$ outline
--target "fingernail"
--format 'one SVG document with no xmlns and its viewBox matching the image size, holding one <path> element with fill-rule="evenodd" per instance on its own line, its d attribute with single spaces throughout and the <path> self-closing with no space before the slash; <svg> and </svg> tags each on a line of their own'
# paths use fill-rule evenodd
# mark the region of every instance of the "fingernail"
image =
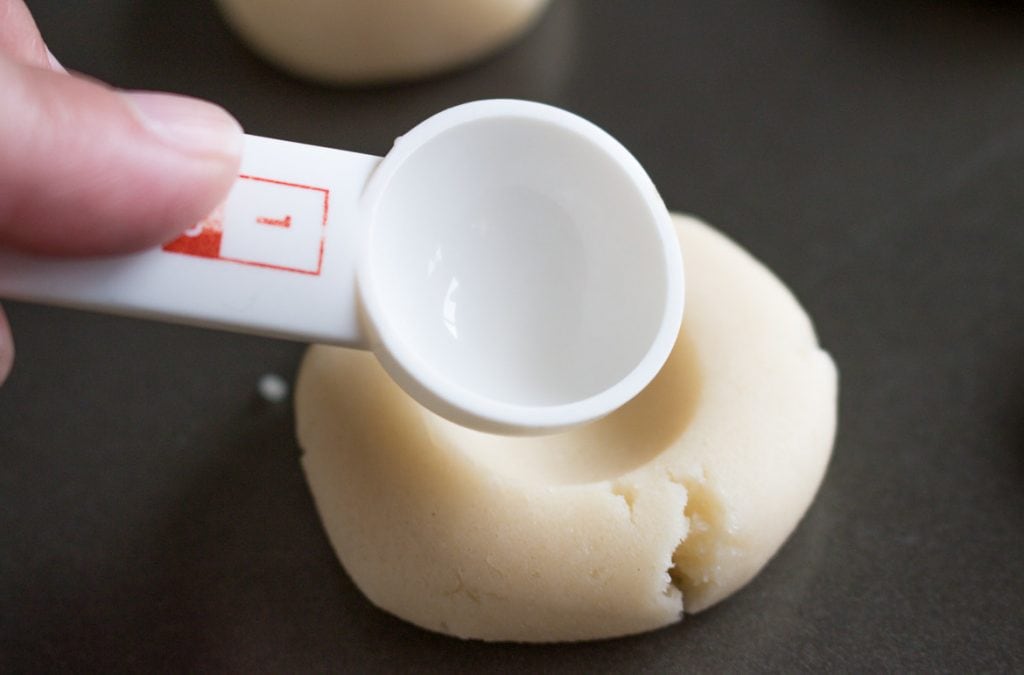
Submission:
<svg viewBox="0 0 1024 675">
<path fill-rule="evenodd" d="M 206 154 L 218 154 L 236 156 L 241 153 L 243 142 L 242 129 L 236 120 L 222 108 L 206 101 L 178 95 L 153 92 L 122 92 L 123 97 L 127 100 L 144 126 L 170 144 L 189 153 Z"/>
<path fill-rule="evenodd" d="M 59 61 L 49 49 L 47 49 L 47 55 L 48 59 L 51 69 L 57 72 L 64 73 L 68 72 L 66 70 Z"/>
</svg>

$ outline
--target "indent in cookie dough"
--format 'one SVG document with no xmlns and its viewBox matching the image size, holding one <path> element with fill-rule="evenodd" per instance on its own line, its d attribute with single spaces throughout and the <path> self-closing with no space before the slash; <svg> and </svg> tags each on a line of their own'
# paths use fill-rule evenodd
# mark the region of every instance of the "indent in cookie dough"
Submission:
<svg viewBox="0 0 1024 675">
<path fill-rule="evenodd" d="M 328 535 L 346 571 L 374 604 L 424 628 L 467 638 L 537 642 L 605 638 L 654 629 L 711 606 L 747 583 L 782 545 L 812 500 L 827 465 L 835 430 L 837 384 L 834 364 L 818 346 L 810 321 L 789 292 L 765 268 L 722 235 L 690 218 L 674 217 L 687 261 L 687 313 L 675 348 L 664 370 L 633 402 L 599 422 L 561 434 L 537 438 L 491 436 L 455 425 L 420 407 L 392 383 L 368 353 L 314 346 L 305 359 L 296 390 L 298 431 L 307 477 Z"/>
<path fill-rule="evenodd" d="M 254 50 L 272 62 L 297 75 L 332 83 L 364 83 L 421 77 L 473 61 L 510 42 L 536 19 L 547 4 L 547 0 L 218 0 L 225 18 Z"/>
</svg>

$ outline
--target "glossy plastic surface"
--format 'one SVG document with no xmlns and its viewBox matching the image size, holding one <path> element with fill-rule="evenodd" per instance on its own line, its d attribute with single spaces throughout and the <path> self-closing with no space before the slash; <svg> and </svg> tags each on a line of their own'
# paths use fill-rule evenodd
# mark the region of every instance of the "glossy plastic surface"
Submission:
<svg viewBox="0 0 1024 675">
<path fill-rule="evenodd" d="M 401 138 L 369 180 L 362 218 L 369 226 L 358 278 L 374 351 L 393 377 L 425 405 L 462 424 L 499 432 L 547 432 L 597 418 L 629 401 L 654 377 L 665 361 L 675 339 L 683 309 L 683 276 L 680 252 L 664 204 L 641 166 L 621 145 L 598 127 L 561 109 L 523 101 L 497 100 L 465 104 L 435 115 Z"/>
</svg>

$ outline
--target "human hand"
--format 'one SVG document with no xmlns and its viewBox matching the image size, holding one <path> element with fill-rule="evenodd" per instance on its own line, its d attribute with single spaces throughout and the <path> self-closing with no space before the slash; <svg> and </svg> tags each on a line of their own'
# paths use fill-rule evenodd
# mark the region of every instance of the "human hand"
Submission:
<svg viewBox="0 0 1024 675">
<path fill-rule="evenodd" d="M 228 113 L 213 104 L 173 94 L 118 91 L 96 81 L 67 73 L 49 52 L 23 0 L 0 0 L 0 159 L 0 246 L 39 254 L 72 256 L 122 253 L 149 247 L 169 240 L 207 215 L 222 201 L 237 175 L 243 141 L 241 127 Z M 0 309 L 0 385 L 5 380 L 13 362 L 14 348 L 7 320 Z"/>
</svg>

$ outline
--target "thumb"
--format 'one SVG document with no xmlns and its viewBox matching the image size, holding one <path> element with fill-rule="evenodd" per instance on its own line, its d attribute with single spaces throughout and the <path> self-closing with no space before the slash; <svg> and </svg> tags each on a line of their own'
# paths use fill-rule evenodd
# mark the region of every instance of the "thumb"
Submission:
<svg viewBox="0 0 1024 675">
<path fill-rule="evenodd" d="M 0 245 L 43 254 L 82 255 L 123 252 L 160 244 L 203 218 L 224 199 L 237 174 L 243 138 L 239 124 L 222 109 L 210 103 L 171 94 L 117 91 L 97 82 L 0 58 L 0 184 Z"/>
</svg>

